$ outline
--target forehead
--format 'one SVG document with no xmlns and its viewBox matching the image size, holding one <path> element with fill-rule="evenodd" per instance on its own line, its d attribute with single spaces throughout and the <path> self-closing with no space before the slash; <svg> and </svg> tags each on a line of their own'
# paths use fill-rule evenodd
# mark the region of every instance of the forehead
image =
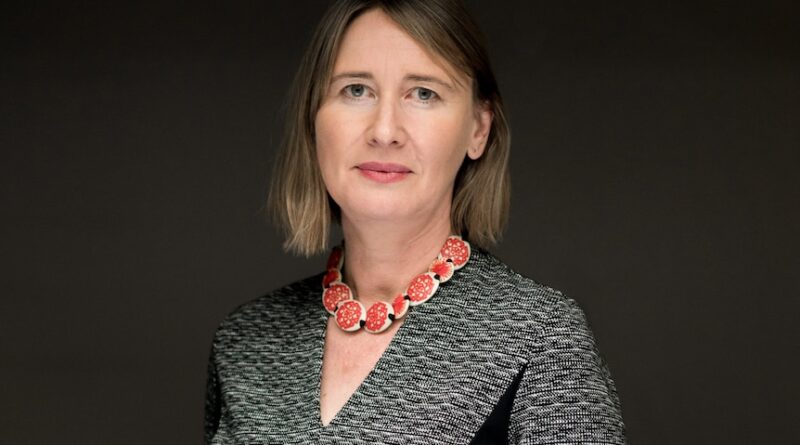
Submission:
<svg viewBox="0 0 800 445">
<path fill-rule="evenodd" d="M 410 36 L 404 29 L 380 9 L 372 9 L 359 16 L 350 24 L 345 32 L 335 60 L 333 74 L 344 71 L 368 71 L 377 76 L 394 74 L 401 76 L 409 73 L 431 75 L 451 80 L 458 86 L 467 85 L 466 76 L 441 57 Z"/>
</svg>

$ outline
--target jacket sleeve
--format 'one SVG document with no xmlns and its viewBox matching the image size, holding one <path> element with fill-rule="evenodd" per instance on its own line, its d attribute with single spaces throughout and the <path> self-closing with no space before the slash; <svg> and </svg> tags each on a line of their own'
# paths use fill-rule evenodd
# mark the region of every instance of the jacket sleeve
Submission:
<svg viewBox="0 0 800 445">
<path fill-rule="evenodd" d="M 529 362 L 515 397 L 509 422 L 509 442 L 521 445 L 546 444 L 585 444 L 589 443 L 626 444 L 625 427 L 622 419 L 620 403 L 613 380 L 603 359 L 597 350 L 594 339 L 583 312 L 572 299 L 560 297 L 545 317 L 540 338 Z"/>
</svg>

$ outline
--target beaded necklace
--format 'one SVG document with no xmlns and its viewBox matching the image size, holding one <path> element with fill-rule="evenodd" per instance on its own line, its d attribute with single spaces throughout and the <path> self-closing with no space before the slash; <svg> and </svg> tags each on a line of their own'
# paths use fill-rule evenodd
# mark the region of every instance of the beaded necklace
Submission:
<svg viewBox="0 0 800 445">
<path fill-rule="evenodd" d="M 369 333 L 380 333 L 387 329 L 393 322 L 405 316 L 411 306 L 416 306 L 430 299 L 438 289 L 439 285 L 451 279 L 455 271 L 463 267 L 469 259 L 471 251 L 469 243 L 458 236 L 450 236 L 446 240 L 437 257 L 430 265 L 427 272 L 416 276 L 411 280 L 404 293 L 396 296 L 391 303 L 380 301 L 373 304 L 367 309 L 356 299 L 353 291 L 342 280 L 341 268 L 344 263 L 344 250 L 342 246 L 334 246 L 327 263 L 327 272 L 323 278 L 323 291 L 322 300 L 325 310 L 335 317 L 336 324 L 344 331 L 353 332 L 363 327 Z"/>
</svg>

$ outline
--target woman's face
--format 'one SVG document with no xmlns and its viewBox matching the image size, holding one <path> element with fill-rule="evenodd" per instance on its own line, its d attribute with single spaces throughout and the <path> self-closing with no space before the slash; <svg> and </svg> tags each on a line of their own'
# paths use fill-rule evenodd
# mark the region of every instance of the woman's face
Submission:
<svg viewBox="0 0 800 445">
<path fill-rule="evenodd" d="M 465 157 L 476 159 L 482 155 L 491 123 L 491 112 L 474 104 L 470 80 L 439 57 L 432 55 L 379 9 L 366 12 L 353 21 L 345 33 L 335 63 L 329 88 L 315 119 L 315 132 L 318 160 L 327 190 L 341 208 L 343 217 L 350 220 L 423 221 L 442 216 L 449 219 L 453 188 L 456 174 Z"/>
</svg>

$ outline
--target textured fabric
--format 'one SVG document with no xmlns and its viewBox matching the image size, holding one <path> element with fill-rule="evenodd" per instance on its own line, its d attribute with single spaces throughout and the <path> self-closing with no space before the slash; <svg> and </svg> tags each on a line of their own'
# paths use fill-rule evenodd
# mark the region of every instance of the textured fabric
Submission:
<svg viewBox="0 0 800 445">
<path fill-rule="evenodd" d="M 507 424 L 501 428 L 511 444 L 626 443 L 617 390 L 597 349 L 583 313 L 573 300 L 516 273 L 487 252 L 475 248 L 471 260 L 426 303 L 413 308 L 372 371 L 328 426 L 321 425 L 319 414 L 320 375 L 327 315 L 321 304 L 321 275 L 299 281 L 239 307 L 222 322 L 212 343 L 206 406 L 206 441 L 212 444 L 452 444 L 470 444 L 509 388 L 516 385 Z"/>
</svg>

